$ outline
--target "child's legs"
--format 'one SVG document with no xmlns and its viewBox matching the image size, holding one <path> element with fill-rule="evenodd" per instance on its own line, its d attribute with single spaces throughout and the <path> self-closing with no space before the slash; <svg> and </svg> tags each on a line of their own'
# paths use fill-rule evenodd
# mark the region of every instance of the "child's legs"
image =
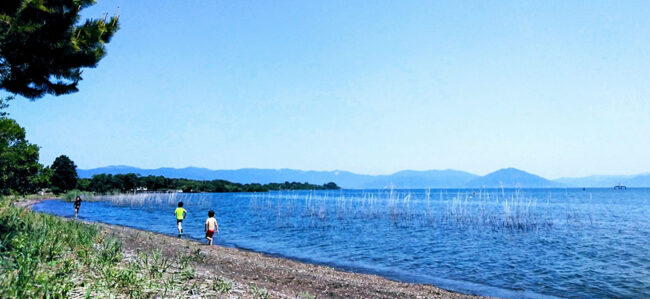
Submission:
<svg viewBox="0 0 650 299">
<path fill-rule="evenodd" d="M 206 239 L 210 240 L 209 241 L 209 244 L 212 245 L 214 231 L 213 230 L 209 230 L 207 231 L 206 232 Z"/>
<path fill-rule="evenodd" d="M 179 232 L 182 232 L 182 221 L 178 221 L 177 219 L 177 225 Z"/>
</svg>

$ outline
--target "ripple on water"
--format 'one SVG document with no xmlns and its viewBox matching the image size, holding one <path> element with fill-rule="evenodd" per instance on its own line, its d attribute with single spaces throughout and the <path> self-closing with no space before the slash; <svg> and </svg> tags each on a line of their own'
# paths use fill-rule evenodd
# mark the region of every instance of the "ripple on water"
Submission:
<svg viewBox="0 0 650 299">
<path fill-rule="evenodd" d="M 190 212 L 183 225 L 188 236 L 201 239 L 203 232 L 203 222 L 208 209 L 215 210 L 220 226 L 219 244 L 240 247 L 361 272 L 377 274 L 404 281 L 428 283 L 458 291 L 510 298 L 555 296 L 564 297 L 650 297 L 650 189 L 631 189 L 624 192 L 543 189 L 539 190 L 521 190 L 522 197 L 538 201 L 534 211 L 553 225 L 528 229 L 505 229 L 496 222 L 483 223 L 472 212 L 491 209 L 493 218 L 503 216 L 503 199 L 497 204 L 475 198 L 465 200 L 463 191 L 440 190 L 431 192 L 433 200 L 426 201 L 425 190 L 389 192 L 382 191 L 302 192 L 258 194 L 205 194 L 200 201 L 190 195 L 176 195 Z M 122 206 L 99 202 L 85 202 L 80 210 L 82 219 L 130 226 L 168 234 L 175 234 L 175 222 L 172 214 L 173 206 Z M 44 201 L 33 209 L 67 217 L 72 216 L 71 205 L 60 201 Z M 499 191 L 491 194 L 490 201 L 501 195 Z M 506 198 L 515 193 L 505 190 Z"/>
</svg>

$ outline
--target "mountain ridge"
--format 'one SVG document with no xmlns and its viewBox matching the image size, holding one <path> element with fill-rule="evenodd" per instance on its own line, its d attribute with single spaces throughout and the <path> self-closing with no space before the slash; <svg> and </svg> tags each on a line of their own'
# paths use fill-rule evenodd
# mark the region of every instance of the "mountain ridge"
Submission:
<svg viewBox="0 0 650 299">
<path fill-rule="evenodd" d="M 510 167 L 508 168 L 504 168 L 475 179 L 467 183 L 467 187 L 474 187 L 497 188 L 502 187 L 509 188 L 526 187 L 543 188 L 562 187 L 562 184 L 544 178 L 515 168 Z"/>
<path fill-rule="evenodd" d="M 437 170 L 402 170 L 391 174 L 379 175 L 360 174 L 343 170 L 321 171 L 282 168 L 278 169 L 246 168 L 227 170 L 215 170 L 198 167 L 185 167 L 181 168 L 163 167 L 152 169 L 146 169 L 125 165 L 113 165 L 90 169 L 78 169 L 79 178 L 89 178 L 96 174 L 117 174 L 134 173 L 145 176 L 150 175 L 160 175 L 172 178 L 184 178 L 200 180 L 222 179 L 239 183 L 264 183 L 292 181 L 322 184 L 332 181 L 345 188 L 356 189 L 370 189 L 393 188 L 411 189 L 422 188 L 495 188 L 502 187 L 511 188 L 515 187 L 526 188 L 579 187 L 611 187 L 620 183 L 629 187 L 650 187 L 650 173 L 622 176 L 609 176 L 603 175 L 578 178 L 561 178 L 554 180 L 549 180 L 537 175 L 511 167 L 500 169 L 487 175 L 481 176 L 464 171 L 451 169 Z"/>
</svg>

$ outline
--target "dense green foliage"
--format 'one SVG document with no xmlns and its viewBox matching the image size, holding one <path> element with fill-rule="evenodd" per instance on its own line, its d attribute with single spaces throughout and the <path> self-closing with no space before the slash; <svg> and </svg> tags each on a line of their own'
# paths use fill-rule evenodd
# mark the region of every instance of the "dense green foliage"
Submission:
<svg viewBox="0 0 650 299">
<path fill-rule="evenodd" d="M 174 178 L 168 178 L 161 176 L 141 176 L 131 173 L 114 175 L 108 174 L 101 174 L 95 175 L 90 179 L 79 179 L 77 182 L 77 189 L 85 191 L 90 191 L 98 193 L 123 192 L 131 192 L 134 190 L 158 191 L 181 190 L 184 192 L 263 192 L 275 190 L 336 190 L 340 189 L 336 184 L 332 182 L 322 185 L 317 185 L 306 183 L 293 182 L 260 184 L 255 183 L 251 184 L 245 184 L 235 183 L 224 180 L 213 180 L 205 181 Z"/>
<path fill-rule="evenodd" d="M 65 155 L 60 155 L 62 156 L 57 157 L 53 163 L 51 168 L 53 172 L 51 179 L 51 183 L 52 191 L 57 194 L 76 188 L 78 176 L 76 170 L 76 166 L 72 160 Z"/>
<path fill-rule="evenodd" d="M 39 174 L 45 169 L 38 163 L 39 155 L 39 149 L 37 145 L 31 144 L 25 139 L 25 130 L 16 123 L 15 120 L 4 117 L 0 117 L 0 194 L 20 193 L 21 194 L 32 193 L 39 189 L 46 181 L 46 177 L 39 177 Z"/>
<path fill-rule="evenodd" d="M 35 193 L 40 190 L 52 187 L 52 179 L 54 172 L 52 168 L 44 166 L 39 163 L 39 146 L 30 143 L 25 139 L 26 135 L 25 129 L 18 125 L 16 121 L 8 117 L 5 109 L 7 108 L 7 99 L 0 98 L 0 195 L 17 194 L 26 194 Z M 71 186 L 69 189 L 76 187 L 76 169 L 68 167 L 64 172 L 74 171 L 74 180 L 68 179 L 65 186 Z M 69 161 L 73 167 L 74 163 Z"/>
<path fill-rule="evenodd" d="M 82 67 L 94 67 L 106 54 L 105 45 L 118 29 L 118 19 L 117 15 L 107 20 L 105 16 L 100 19 L 89 19 L 79 25 L 81 10 L 94 4 L 95 0 L 3 0 L 0 6 L 0 88 L 31 99 L 39 98 L 46 94 L 62 95 L 78 91 L 77 85 L 82 78 Z"/>
</svg>

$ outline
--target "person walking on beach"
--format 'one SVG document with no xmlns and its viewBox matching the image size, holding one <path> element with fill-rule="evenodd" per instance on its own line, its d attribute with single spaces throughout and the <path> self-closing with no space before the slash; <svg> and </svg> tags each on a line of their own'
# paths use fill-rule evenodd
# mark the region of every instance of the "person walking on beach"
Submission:
<svg viewBox="0 0 650 299">
<path fill-rule="evenodd" d="M 183 202 L 179 202 L 177 207 L 174 212 L 176 216 L 177 222 L 177 226 L 179 233 L 178 238 L 182 237 L 183 230 L 182 227 L 182 222 L 186 216 L 187 215 L 187 211 L 183 208 Z"/>
<path fill-rule="evenodd" d="M 82 201 L 80 196 L 77 196 L 74 203 L 74 207 L 75 211 L 74 214 L 75 218 L 77 218 L 80 207 Z"/>
<path fill-rule="evenodd" d="M 209 245 L 211 246 L 213 242 L 213 236 L 216 230 L 217 234 L 219 234 L 219 230 L 218 226 L 217 221 L 214 217 L 215 213 L 212 209 L 208 213 L 208 218 L 206 219 L 205 226 L 205 230 L 206 234 L 205 238 L 209 240 Z"/>
</svg>

